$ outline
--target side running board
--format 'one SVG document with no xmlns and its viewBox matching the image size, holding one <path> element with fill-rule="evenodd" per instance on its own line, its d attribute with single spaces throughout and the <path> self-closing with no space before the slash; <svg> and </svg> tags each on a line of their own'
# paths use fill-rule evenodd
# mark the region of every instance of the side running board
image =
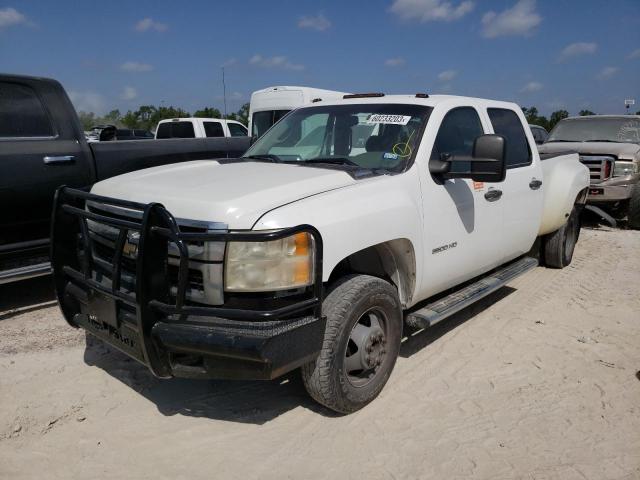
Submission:
<svg viewBox="0 0 640 480">
<path fill-rule="evenodd" d="M 0 271 L 0 284 L 8 283 L 23 280 L 34 277 L 51 274 L 51 267 L 49 262 L 44 262 L 38 264 L 30 265 L 2 271 Z"/>
<path fill-rule="evenodd" d="M 531 257 L 524 257 L 490 273 L 481 279 L 429 304 L 418 310 L 408 313 L 405 317 L 405 321 L 409 326 L 417 328 L 427 328 L 441 321 L 499 289 L 513 279 L 538 266 L 538 260 Z"/>
</svg>

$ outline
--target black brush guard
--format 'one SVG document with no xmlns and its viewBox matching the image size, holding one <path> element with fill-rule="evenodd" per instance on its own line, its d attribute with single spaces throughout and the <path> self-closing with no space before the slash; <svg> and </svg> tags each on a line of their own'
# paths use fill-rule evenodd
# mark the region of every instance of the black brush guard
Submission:
<svg viewBox="0 0 640 480">
<path fill-rule="evenodd" d="M 159 203 L 144 204 L 99 196 L 80 190 L 60 187 L 55 194 L 51 238 L 51 257 L 57 298 L 66 320 L 72 327 L 82 327 L 145 365 L 158 377 L 182 376 L 189 377 L 255 379 L 270 379 L 281 375 L 315 358 L 321 349 L 325 327 L 325 319 L 322 315 L 322 240 L 318 231 L 309 224 L 273 231 L 182 232 L 173 216 Z M 189 261 L 188 242 L 268 241 L 281 239 L 300 232 L 307 232 L 313 237 L 315 248 L 315 280 L 306 297 L 272 310 L 263 310 L 193 305 L 186 301 Z M 96 276 L 88 220 L 117 229 L 118 234 L 110 267 L 110 286 Z M 135 263 L 135 289 L 129 293 L 121 287 L 124 251 L 129 248 L 128 235 L 134 232 L 139 234 Z M 177 279 L 177 293 L 172 296 L 167 272 L 169 243 L 175 244 L 180 254 Z M 93 205 L 123 209 L 135 214 L 127 217 L 97 213 L 86 208 L 87 200 Z"/>
</svg>

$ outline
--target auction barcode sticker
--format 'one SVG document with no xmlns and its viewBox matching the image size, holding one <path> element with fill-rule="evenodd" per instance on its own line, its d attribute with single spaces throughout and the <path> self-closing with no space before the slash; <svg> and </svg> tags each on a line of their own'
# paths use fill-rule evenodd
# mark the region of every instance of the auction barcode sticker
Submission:
<svg viewBox="0 0 640 480">
<path fill-rule="evenodd" d="M 407 125 L 412 116 L 397 115 L 383 114 L 372 114 L 368 117 L 367 122 L 369 124 L 388 124 Z"/>
</svg>

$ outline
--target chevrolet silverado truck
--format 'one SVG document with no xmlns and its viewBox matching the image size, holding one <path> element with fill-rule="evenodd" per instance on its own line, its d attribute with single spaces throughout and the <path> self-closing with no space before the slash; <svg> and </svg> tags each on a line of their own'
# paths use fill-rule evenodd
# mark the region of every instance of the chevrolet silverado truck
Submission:
<svg viewBox="0 0 640 480">
<path fill-rule="evenodd" d="M 184 163 L 146 169 L 96 183 L 90 192 L 62 187 L 57 193 L 54 209 L 52 255 L 57 298 L 68 324 L 83 328 L 147 366 L 155 376 L 237 379 L 272 379 L 299 368 L 309 394 L 321 404 L 342 414 L 358 410 L 377 397 L 389 378 L 399 352 L 404 323 L 421 328 L 431 326 L 494 291 L 540 263 L 558 269 L 570 264 L 580 229 L 580 211 L 586 198 L 590 175 L 576 154 L 540 155 L 520 108 L 512 103 L 452 96 L 356 94 L 337 101 L 317 103 L 291 112 L 255 142 L 242 158 Z M 369 131 L 364 150 L 353 146 L 354 131 L 360 137 Z"/>
<path fill-rule="evenodd" d="M 86 139 L 75 111 L 63 88 L 57 81 L 49 79 L 0 74 L 0 284 L 49 273 L 50 268 L 48 256 L 51 209 L 55 190 L 59 185 L 82 187 L 119 174 L 153 166 L 190 160 L 237 156 L 242 154 L 249 146 L 249 138 L 178 139 L 155 142 L 143 140 L 88 143 Z"/>
<path fill-rule="evenodd" d="M 612 116 L 606 115 L 566 118 L 557 124 L 544 144 L 538 147 L 541 153 L 555 153 L 568 150 L 579 152 L 581 162 L 589 168 L 591 182 L 587 198 L 588 207 L 613 223 L 611 217 L 626 218 L 629 228 L 640 229 L 640 116 L 622 115 Z"/>
</svg>

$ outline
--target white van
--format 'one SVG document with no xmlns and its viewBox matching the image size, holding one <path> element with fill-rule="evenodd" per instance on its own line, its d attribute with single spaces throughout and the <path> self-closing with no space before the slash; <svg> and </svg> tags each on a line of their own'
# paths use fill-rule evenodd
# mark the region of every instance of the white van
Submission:
<svg viewBox="0 0 640 480">
<path fill-rule="evenodd" d="M 340 92 L 300 86 L 273 86 L 252 93 L 250 102 L 249 121 L 249 131 L 252 137 L 257 138 L 264 134 L 268 129 L 290 111 L 317 101 L 335 101 L 342 98 L 345 92 Z"/>
<path fill-rule="evenodd" d="M 177 118 L 162 120 L 158 123 L 155 135 L 155 139 L 182 138 L 230 137 L 243 136 L 247 136 L 248 132 L 246 127 L 242 123 L 232 120 L 208 118 L 191 117 L 189 118 Z"/>
</svg>

